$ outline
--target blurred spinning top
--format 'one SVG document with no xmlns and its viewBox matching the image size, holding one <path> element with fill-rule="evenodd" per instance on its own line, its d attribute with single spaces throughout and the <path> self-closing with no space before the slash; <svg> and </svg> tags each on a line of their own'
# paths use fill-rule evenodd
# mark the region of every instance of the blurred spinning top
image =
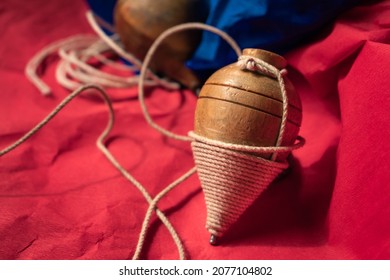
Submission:
<svg viewBox="0 0 390 280">
<path fill-rule="evenodd" d="M 149 48 L 157 37 L 167 29 L 179 24 L 189 22 L 205 22 L 207 18 L 209 9 L 207 0 L 119 0 L 115 8 L 114 17 L 116 31 L 119 35 L 125 49 L 139 59 L 143 60 Z M 194 90 L 199 84 L 197 77 L 184 64 L 193 54 L 201 40 L 201 31 L 197 30 L 192 30 L 175 34 L 166 39 L 159 47 L 150 66 L 154 71 L 161 72 L 171 78 Z"/>
<path fill-rule="evenodd" d="M 288 167 L 286 159 L 291 150 L 277 150 L 278 147 L 292 147 L 297 139 L 302 117 L 301 102 L 291 83 L 285 75 L 286 60 L 282 57 L 273 53 L 257 49 L 245 49 L 239 62 L 231 64 L 215 72 L 206 82 L 202 88 L 198 99 L 195 115 L 195 128 L 191 135 L 194 139 L 192 146 L 194 157 L 205 198 L 207 210 L 207 218 L 206 227 L 211 234 L 210 243 L 215 243 L 217 238 L 223 236 L 253 202 L 282 171 Z M 271 152 L 262 148 L 276 147 L 276 152 Z"/>
</svg>

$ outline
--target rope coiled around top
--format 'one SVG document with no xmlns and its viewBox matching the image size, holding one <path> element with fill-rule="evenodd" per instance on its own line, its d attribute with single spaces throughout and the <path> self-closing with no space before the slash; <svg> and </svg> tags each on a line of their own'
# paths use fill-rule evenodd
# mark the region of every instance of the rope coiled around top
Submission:
<svg viewBox="0 0 390 280">
<path fill-rule="evenodd" d="M 168 218 L 159 209 L 157 204 L 167 193 L 189 177 L 197 170 L 205 193 L 211 199 L 205 200 L 210 210 L 210 217 L 207 222 L 207 226 L 211 232 L 217 235 L 223 234 L 251 202 L 281 171 L 287 167 L 287 163 L 280 163 L 264 159 L 257 156 L 245 154 L 245 152 L 264 153 L 275 153 L 289 151 L 301 147 L 304 143 L 303 137 L 298 139 L 298 143 L 290 147 L 280 147 L 281 139 L 275 147 L 258 147 L 230 144 L 204 138 L 192 132 L 187 136 L 178 135 L 159 126 L 153 121 L 145 105 L 144 94 L 145 79 L 149 77 L 148 65 L 158 45 L 168 36 L 176 32 L 188 29 L 203 29 L 216 33 L 229 42 L 239 56 L 241 51 L 233 39 L 227 34 L 213 27 L 198 23 L 189 23 L 176 26 L 164 32 L 154 43 L 146 56 L 141 69 L 139 84 L 139 99 L 145 118 L 150 125 L 161 133 L 171 138 L 191 142 L 197 167 L 193 167 L 159 193 L 156 197 L 152 198 L 147 191 L 130 173 L 125 170 L 109 151 L 104 142 L 112 128 L 114 120 L 114 114 L 111 102 L 103 89 L 96 85 L 86 85 L 73 92 L 50 113 L 44 120 L 14 143 L 0 151 L 1 157 L 26 141 L 45 125 L 67 104 L 75 97 L 87 89 L 96 89 L 103 97 L 109 107 L 110 117 L 108 125 L 97 141 L 97 145 L 114 167 L 142 193 L 149 205 L 134 254 L 133 259 L 138 259 L 141 253 L 152 214 L 155 212 L 162 222 L 168 229 L 178 249 L 180 258 L 186 258 L 183 244 Z M 248 58 L 241 56 L 238 63 L 242 64 L 243 70 L 258 71 L 277 78 L 281 86 L 281 92 L 285 94 L 283 75 L 287 72 L 273 69 L 269 64 L 251 57 Z M 61 55 L 71 61 L 75 61 L 72 53 L 67 53 L 65 48 Z M 33 61 L 33 67 L 26 70 L 27 72 L 37 69 L 40 57 Z M 283 98 L 284 118 L 287 118 L 287 99 Z M 285 122 L 282 121 L 279 138 L 282 139 Z M 50 90 L 43 83 L 38 83 L 47 94 Z M 62 43 L 49 48 L 50 52 L 64 45 Z M 79 66 L 85 71 L 93 70 L 88 67 Z M 221 219 L 221 208 L 226 215 Z"/>
</svg>

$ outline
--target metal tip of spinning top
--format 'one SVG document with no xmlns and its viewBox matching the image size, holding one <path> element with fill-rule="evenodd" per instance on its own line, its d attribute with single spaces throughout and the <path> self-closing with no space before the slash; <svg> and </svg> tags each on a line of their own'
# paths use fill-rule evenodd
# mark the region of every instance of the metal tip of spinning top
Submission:
<svg viewBox="0 0 390 280">
<path fill-rule="evenodd" d="M 214 246 L 217 246 L 218 244 L 218 240 L 217 236 L 214 235 L 212 234 L 211 233 L 209 243 Z"/>
</svg>

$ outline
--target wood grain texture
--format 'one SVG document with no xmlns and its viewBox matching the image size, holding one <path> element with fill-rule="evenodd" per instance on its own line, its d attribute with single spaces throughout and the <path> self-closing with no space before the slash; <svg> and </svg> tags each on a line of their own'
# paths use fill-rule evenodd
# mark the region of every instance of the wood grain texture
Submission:
<svg viewBox="0 0 390 280">
<path fill-rule="evenodd" d="M 208 138 L 229 143 L 258 146 L 275 146 L 279 133 L 282 115 L 282 99 L 279 85 L 277 80 L 268 76 L 255 72 L 241 70 L 237 64 L 233 63 L 217 71 L 207 80 L 200 93 L 195 114 L 195 133 Z M 292 145 L 298 134 L 302 119 L 301 101 L 291 82 L 285 76 L 285 82 L 288 99 L 288 117 L 282 145 Z M 280 69 L 284 68 L 287 64 L 283 57 L 269 52 L 256 49 L 245 49 L 243 55 L 251 55 L 264 60 Z M 284 154 L 278 157 L 277 161 L 283 161 L 288 155 Z"/>
<path fill-rule="evenodd" d="M 115 28 L 126 50 L 141 60 L 143 60 L 148 50 L 156 38 L 163 32 L 169 28 L 182 23 L 191 22 L 204 22 L 208 14 L 208 6 L 206 0 L 161 0 L 157 1 L 147 0 L 119 0 L 115 8 L 114 14 Z M 159 47 L 150 65 L 151 69 L 160 72 L 190 88 L 196 88 L 199 84 L 197 77 L 183 63 L 190 58 L 200 42 L 202 32 L 198 30 L 178 32 L 167 38 Z"/>
</svg>

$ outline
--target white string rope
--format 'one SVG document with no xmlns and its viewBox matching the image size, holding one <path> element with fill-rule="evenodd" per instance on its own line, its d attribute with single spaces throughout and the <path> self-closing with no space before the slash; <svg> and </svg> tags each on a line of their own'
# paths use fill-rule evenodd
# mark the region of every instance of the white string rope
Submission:
<svg viewBox="0 0 390 280">
<path fill-rule="evenodd" d="M 279 70 L 274 66 L 258 58 L 250 56 L 244 55 L 239 57 L 238 64 L 242 70 L 246 70 L 258 72 L 269 76 L 277 79 L 279 84 L 282 101 L 283 105 L 282 110 L 282 117 L 280 126 L 279 133 L 276 144 L 276 147 L 279 147 L 282 143 L 288 116 L 288 98 L 286 90 L 283 76 L 288 73 L 286 69 Z M 276 149 L 271 158 L 271 160 L 275 160 L 279 151 Z"/>
<path fill-rule="evenodd" d="M 90 25 L 97 35 L 116 53 L 121 57 L 129 62 L 134 65 L 134 70 L 140 70 L 142 66 L 142 62 L 130 53 L 125 51 L 124 49 L 104 32 L 97 23 L 95 16 L 90 10 L 86 14 L 87 19 Z M 149 78 L 155 82 L 152 86 L 160 85 L 168 89 L 177 89 L 181 86 L 179 84 L 174 82 L 170 82 L 162 78 L 160 78 L 147 68 L 147 78 Z"/>
<path fill-rule="evenodd" d="M 176 26 L 165 31 L 157 38 L 148 51 L 141 69 L 139 87 L 139 100 L 146 119 L 149 125 L 167 137 L 183 141 L 191 141 L 194 157 L 205 198 L 207 209 L 207 228 L 212 235 L 210 240 L 213 244 L 216 237 L 224 234 L 227 230 L 239 217 L 243 212 L 264 189 L 289 165 L 285 163 L 275 162 L 278 152 L 289 152 L 303 146 L 305 141 L 302 137 L 297 137 L 298 143 L 287 147 L 281 147 L 288 113 L 288 99 L 283 77 L 286 73 L 286 69 L 280 70 L 260 59 L 249 56 L 241 56 L 241 50 L 229 35 L 207 25 L 198 23 L 188 23 Z M 188 136 L 179 135 L 163 128 L 153 121 L 147 109 L 144 98 L 143 82 L 146 74 L 147 68 L 157 48 L 161 42 L 174 33 L 189 29 L 196 29 L 200 28 L 213 32 L 224 38 L 233 48 L 239 57 L 238 64 L 242 70 L 256 71 L 260 73 L 277 79 L 279 84 L 283 102 L 282 118 L 277 142 L 275 147 L 256 147 L 245 145 L 239 145 L 208 139 L 190 132 Z M 271 161 L 250 155 L 246 155 L 243 168 L 236 163 L 244 156 L 243 152 L 268 153 L 272 152 Z M 234 188 L 240 189 L 241 197 L 238 201 L 232 192 Z M 148 223 L 152 211 L 148 210 L 144 223 Z M 141 234 L 138 245 L 142 247 L 144 237 Z M 217 155 L 212 153 L 213 150 L 218 151 Z M 242 176 L 250 178 L 248 182 Z"/>
<path fill-rule="evenodd" d="M 155 123 L 152 119 L 149 113 L 145 104 L 144 95 L 144 83 L 147 72 L 148 66 L 156 50 L 161 43 L 168 37 L 175 33 L 180 32 L 187 30 L 199 29 L 208 31 L 218 35 L 224 39 L 233 49 L 238 56 L 242 55 L 241 54 L 241 49 L 231 36 L 219 29 L 206 24 L 193 22 L 194 23 L 186 23 L 175 26 L 166 30 L 157 38 L 149 49 L 145 57 L 144 62 L 141 69 L 140 75 L 139 86 L 138 84 L 139 99 L 144 115 L 149 125 L 164 135 L 177 140 L 186 141 L 192 141 L 192 138 L 187 136 L 177 134 L 169 131 Z"/>
<path fill-rule="evenodd" d="M 56 77 L 63 86 L 70 89 L 82 85 L 78 81 L 66 78 L 67 76 L 76 77 L 83 82 L 97 82 L 96 77 L 100 80 L 100 84 L 108 85 L 113 81 L 122 81 L 113 77 L 96 69 L 85 63 L 91 56 L 95 56 L 108 48 L 102 42 L 96 41 L 86 49 L 80 49 L 88 44 L 82 40 L 82 44 L 76 44 L 78 51 L 74 50 L 74 45 L 68 44 L 68 40 L 72 42 L 75 38 L 71 38 L 58 45 L 50 46 L 32 61 L 42 61 L 47 53 L 52 52 L 57 50 L 62 60 L 56 70 Z M 191 169 L 157 195 L 153 200 L 142 185 L 120 165 L 104 145 L 103 141 L 107 137 L 109 130 L 100 136 L 97 142 L 98 147 L 112 164 L 120 171 L 122 175 L 134 185 L 144 196 L 150 205 L 145 217 L 137 246 L 134 254 L 133 259 L 139 259 L 146 236 L 152 213 L 155 211 L 169 231 L 175 242 L 181 259 L 185 258 L 184 248 L 175 230 L 163 214 L 157 207 L 157 203 L 171 190 L 186 179 L 196 171 L 196 166 Z M 220 35 L 227 40 L 239 55 L 241 51 L 233 39 L 225 33 L 213 27 L 202 24 L 194 23 L 174 27 L 172 32 L 166 32 L 162 34 L 152 46 L 145 59 L 147 63 L 143 63 L 141 71 L 142 87 L 142 102 L 143 100 L 143 87 L 148 84 L 144 77 L 151 77 L 159 82 L 152 85 L 160 84 L 167 87 L 174 88 L 177 86 L 167 83 L 161 82 L 148 68 L 143 66 L 148 65 L 154 51 L 164 38 L 174 32 L 189 29 L 205 29 Z M 134 62 L 120 47 L 115 44 L 113 40 L 103 33 L 96 23 L 92 13 L 88 12 L 87 17 L 91 25 L 98 34 L 102 37 L 106 44 L 122 56 Z M 29 132 L 23 140 L 11 145 L 12 149 L 22 143 L 34 134 L 51 119 L 46 119 L 36 128 Z M 62 103 L 58 106 L 61 108 L 80 92 L 86 88 L 82 87 L 81 91 L 77 91 Z M 40 80 L 37 76 L 32 78 L 35 84 L 39 84 Z M 145 117 L 147 120 L 150 116 L 143 105 Z M 26 72 L 31 73 L 35 73 L 33 69 L 27 68 Z M 56 109 L 53 113 L 53 116 L 58 113 L 60 109 Z M 6 148 L 4 153 L 8 152 L 9 148 Z M 91 77 L 91 73 L 95 75 Z"/>
<path fill-rule="evenodd" d="M 93 83 L 103 87 L 116 88 L 127 88 L 136 86 L 140 77 L 136 74 L 140 69 L 143 63 L 122 48 L 119 42 L 119 38 L 117 34 L 109 36 L 102 30 L 102 26 L 108 30 L 115 30 L 112 26 L 105 22 L 90 11 L 85 14 L 91 27 L 98 36 L 89 35 L 77 35 L 49 44 L 35 55 L 27 64 L 25 70 L 25 75 L 37 88 L 43 95 L 47 95 L 51 93 L 50 87 L 38 76 L 37 71 L 47 57 L 54 54 L 59 55 L 60 60 L 56 68 L 56 79 L 59 84 L 68 90 L 72 91 L 85 84 Z M 160 78 L 148 69 L 147 78 L 144 84 L 146 86 L 155 86 L 160 85 L 167 89 L 177 89 L 181 86 L 175 82 L 169 81 L 164 78 Z M 127 65 L 117 59 L 113 61 L 106 56 L 115 54 L 133 65 Z M 110 74 L 103 67 L 113 68 L 122 73 Z M 102 70 L 90 64 L 94 60 L 99 61 L 102 65 Z"/>
<path fill-rule="evenodd" d="M 41 80 L 37 74 L 37 69 L 42 63 L 45 58 L 55 52 L 60 48 L 64 46 L 82 46 L 90 44 L 95 41 L 95 38 L 90 35 L 79 35 L 77 36 L 73 36 L 50 44 L 37 53 L 27 64 L 25 68 L 25 74 L 28 79 L 32 82 L 43 95 L 47 95 L 51 93 L 51 89 L 46 83 Z"/>
<path fill-rule="evenodd" d="M 153 199 L 142 184 L 137 181 L 131 174 L 124 169 L 122 165 L 118 162 L 105 145 L 104 143 L 113 127 L 115 116 L 112 103 L 104 89 L 96 85 L 85 85 L 70 94 L 50 113 L 40 122 L 18 140 L 1 150 L 0 151 L 0 157 L 4 156 L 25 142 L 51 121 L 69 102 L 82 93 L 87 90 L 94 89 L 101 95 L 109 109 L 109 118 L 107 126 L 98 138 L 96 142 L 98 148 L 120 173 L 139 190 L 150 205 L 147 212 L 155 211 L 158 217 L 168 230 L 173 239 L 178 250 L 180 259 L 185 259 L 186 257 L 184 247 L 176 231 L 168 219 L 162 211 L 158 209 L 157 204 L 165 195 L 167 193 L 194 173 L 196 172 L 196 167 L 192 168 L 164 189 Z M 136 247 L 133 259 L 139 259 L 143 243 L 147 233 L 147 225 L 150 220 L 150 214 L 146 215 L 141 232 L 142 240 L 141 244 Z"/>
<path fill-rule="evenodd" d="M 256 146 L 244 145 L 228 143 L 220 141 L 207 138 L 199 135 L 192 131 L 190 131 L 189 134 L 190 138 L 200 142 L 207 143 L 210 145 L 236 151 L 242 152 L 246 152 L 263 154 L 281 152 L 290 152 L 297 149 L 302 148 L 305 143 L 305 139 L 300 136 L 296 137 L 298 142 L 290 146 L 268 146 L 264 147 L 260 146 Z"/>
<path fill-rule="evenodd" d="M 19 139 L 5 148 L 0 151 L 0 156 L 3 156 L 22 144 L 34 135 L 52 119 L 71 101 L 77 96 L 83 92 L 89 89 L 94 89 L 98 91 L 108 106 L 109 110 L 109 122 L 106 128 L 101 135 L 105 136 L 103 138 L 107 136 L 113 125 L 114 121 L 114 111 L 110 99 L 102 88 L 96 85 L 86 85 L 71 93 L 50 113 L 40 122 L 24 135 Z"/>
<path fill-rule="evenodd" d="M 154 211 L 169 231 L 178 249 L 180 258 L 185 259 L 184 246 L 172 225 L 162 212 L 157 207 L 158 202 L 175 187 L 192 175 L 196 171 L 196 167 L 192 168 L 164 189 L 153 199 L 142 185 L 130 174 L 124 169 L 103 144 L 113 125 L 114 118 L 112 106 L 107 95 L 102 88 L 96 85 L 87 85 L 70 94 L 52 113 L 15 143 L 0 151 L 0 156 L 4 155 L 24 142 L 50 121 L 66 104 L 83 91 L 89 88 L 95 88 L 102 94 L 104 99 L 109 106 L 110 114 L 109 124 L 97 140 L 97 145 L 106 157 L 120 172 L 130 182 L 141 192 L 149 204 L 144 220 L 133 258 L 138 259 L 142 251 L 152 214 Z M 254 151 L 264 153 L 272 151 L 275 155 L 282 151 L 289 151 L 301 147 L 304 142 L 303 138 L 298 138 L 298 143 L 290 147 L 281 147 L 285 123 L 282 119 L 277 147 L 249 147 L 242 145 L 222 144 L 217 141 L 205 139 L 191 132 L 188 137 L 173 133 L 157 125 L 152 119 L 146 107 L 144 97 L 144 87 L 148 83 L 144 81 L 147 77 L 156 78 L 147 68 L 157 47 L 165 38 L 176 32 L 191 29 L 200 29 L 209 31 L 218 34 L 229 43 L 240 57 L 241 51 L 237 44 L 230 36 L 216 28 L 200 23 L 189 23 L 179 25 L 169 29 L 161 34 L 152 45 L 148 52 L 142 65 L 139 80 L 139 99 L 145 118 L 149 125 L 163 134 L 174 139 L 185 141 L 193 141 L 193 145 L 202 146 L 204 141 L 209 146 L 214 146 L 216 150 L 223 150 L 226 155 L 230 155 L 229 149 L 240 151 Z M 77 52 L 66 42 L 54 44 L 43 53 L 49 52 L 61 48 L 59 52 L 64 61 L 57 70 L 57 76 L 63 78 L 62 82 L 70 87 L 77 86 L 81 83 L 66 78 L 67 74 L 73 77 L 79 76 L 84 81 L 90 81 L 86 73 L 98 75 L 103 80 L 113 78 L 109 75 L 105 75 L 82 63 L 87 61 L 93 55 L 106 48 L 97 41 L 93 45 L 95 49 L 79 50 L 80 46 L 87 42 L 73 42 L 74 38 L 68 40 L 76 44 Z M 279 71 L 274 69 L 268 64 L 259 59 L 241 57 L 239 61 L 243 68 L 272 75 L 278 79 L 282 94 L 286 95 L 283 78 L 285 70 Z M 43 58 L 42 56 L 33 58 L 33 66 L 25 71 L 30 74 L 35 74 L 36 69 Z M 287 118 L 287 96 L 283 96 L 284 107 L 283 118 Z M 40 83 L 39 79 L 33 79 L 36 85 L 47 92 L 44 83 Z M 166 86 L 169 85 L 158 80 L 159 84 Z M 71 67 L 75 64 L 79 68 L 76 70 Z M 257 162 L 247 163 L 254 166 Z M 275 162 L 275 167 L 281 165 Z M 92 14 L 87 15 L 91 20 Z M 262 164 L 266 163 L 261 159 Z M 267 180 L 271 179 L 269 175 Z"/>
</svg>

